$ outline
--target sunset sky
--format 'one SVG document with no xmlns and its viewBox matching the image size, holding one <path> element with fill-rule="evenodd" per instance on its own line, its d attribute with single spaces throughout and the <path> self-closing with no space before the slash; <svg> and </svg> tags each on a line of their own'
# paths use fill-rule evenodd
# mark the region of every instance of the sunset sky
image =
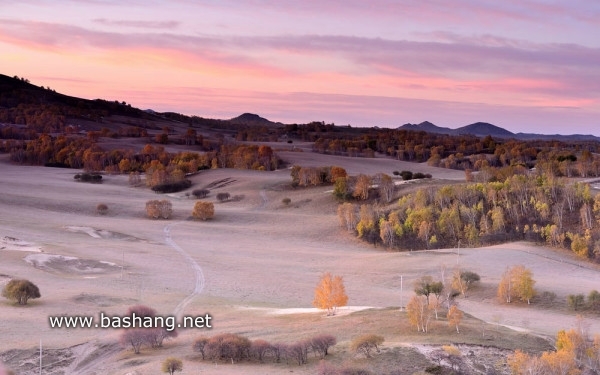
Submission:
<svg viewBox="0 0 600 375">
<path fill-rule="evenodd" d="M 46 86 L 68 95 L 124 101 L 136 107 L 216 118 L 232 118 L 244 112 L 256 113 L 273 121 L 304 123 L 315 120 L 340 125 L 392 127 L 425 121 L 453 128 L 479 121 L 490 122 L 513 132 L 600 134 L 600 1 L 580 0 L 395 0 L 300 0 L 162 0 L 0 0 L 0 73 L 28 78 L 33 84 Z"/>
</svg>

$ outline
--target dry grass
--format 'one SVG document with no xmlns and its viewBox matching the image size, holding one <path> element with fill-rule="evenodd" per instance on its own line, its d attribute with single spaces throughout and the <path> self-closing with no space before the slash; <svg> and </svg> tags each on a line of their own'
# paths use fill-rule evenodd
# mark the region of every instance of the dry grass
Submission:
<svg viewBox="0 0 600 375">
<path fill-rule="evenodd" d="M 28 278 L 41 288 L 42 297 L 23 309 L 1 299 L 0 351 L 5 359 L 11 357 L 10 350 L 25 350 L 13 358 L 34 359 L 40 338 L 48 350 L 63 350 L 67 373 L 158 374 L 163 358 L 172 355 L 184 358 L 184 372 L 214 371 L 214 364 L 200 361 L 190 345 L 198 335 L 231 332 L 272 341 L 292 341 L 319 333 L 331 333 L 339 339 L 328 362 L 373 368 L 377 374 L 402 366 L 406 374 L 422 365 L 426 358 L 408 345 L 464 343 L 538 352 L 549 347 L 539 336 L 552 337 L 558 329 L 571 327 L 575 315 L 559 304 L 557 308 L 517 305 L 502 305 L 496 302 L 494 288 L 506 266 L 523 264 L 532 269 L 539 290 L 555 291 L 560 302 L 569 294 L 585 293 L 597 288 L 600 272 L 594 267 L 580 264 L 567 254 L 521 242 L 478 249 L 462 249 L 458 258 L 455 249 L 416 253 L 389 252 L 360 242 L 339 228 L 336 216 L 337 203 L 327 191 L 331 188 L 290 189 L 289 170 L 270 172 L 211 170 L 194 175 L 192 189 L 227 180 L 226 187 L 216 183 L 206 201 L 214 202 L 217 193 L 226 191 L 245 199 L 215 205 L 215 218 L 208 223 L 189 220 L 194 201 L 181 192 L 160 197 L 173 201 L 172 220 L 156 221 L 145 219 L 145 202 L 157 195 L 144 188 L 129 188 L 127 176 L 106 176 L 102 185 L 74 183 L 72 170 L 12 166 L 1 157 L 0 238 L 7 238 L 0 247 L 0 275 Z M 48 316 L 66 314 L 122 314 L 134 303 L 148 304 L 167 316 L 179 307 L 185 315 L 213 314 L 213 330 L 187 330 L 159 351 L 145 349 L 139 357 L 117 346 L 118 330 L 53 330 L 48 327 Z M 430 334 L 418 334 L 394 307 L 400 305 L 400 275 L 404 276 L 403 302 L 409 301 L 412 280 L 427 274 L 437 277 L 441 265 L 447 266 L 449 275 L 456 264 L 482 275 L 481 288 L 459 302 L 460 308 L 478 319 L 467 317 L 460 336 L 443 322 L 434 325 Z M 273 309 L 311 307 L 314 288 L 321 272 L 343 275 L 350 305 L 372 306 L 376 309 L 329 318 L 319 314 L 274 315 Z M 392 160 L 343 158 L 294 152 L 318 165 L 342 165 L 353 173 L 364 171 L 370 174 L 406 169 L 436 174 L 436 170 L 405 167 Z M 316 359 L 307 366 L 254 364 L 218 365 L 219 374 L 273 373 L 292 372 L 303 374 L 315 373 Z M 384 351 L 371 360 L 356 358 L 347 351 L 351 338 L 362 333 L 375 333 L 385 336 Z M 92 274 L 67 267 L 34 267 L 23 259 L 34 251 L 82 260 L 98 269 Z M 199 294 L 193 294 L 199 278 L 189 259 L 199 265 L 204 281 Z M 111 214 L 102 217 L 96 213 L 97 201 L 109 205 Z M 172 241 L 190 257 L 185 257 L 166 240 L 166 225 Z M 593 316 L 589 318 L 591 329 L 600 333 L 600 322 Z M 479 319 L 489 322 L 483 338 Z M 293 200 L 289 207 L 281 207 L 285 196 Z M 439 177 L 448 178 L 453 171 L 442 170 Z M 117 266 L 95 267 L 107 261 Z M 515 327 L 526 332 L 520 333 L 502 326 Z M 9 360 L 12 367 L 19 359 Z"/>
</svg>

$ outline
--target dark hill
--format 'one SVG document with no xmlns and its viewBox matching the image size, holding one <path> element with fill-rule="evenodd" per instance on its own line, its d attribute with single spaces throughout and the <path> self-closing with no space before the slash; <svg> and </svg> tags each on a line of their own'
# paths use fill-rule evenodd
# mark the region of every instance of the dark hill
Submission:
<svg viewBox="0 0 600 375">
<path fill-rule="evenodd" d="M 230 120 L 232 123 L 245 124 L 262 124 L 267 125 L 274 124 L 273 122 L 256 114 L 249 113 L 245 113 L 241 115 Z"/>
<path fill-rule="evenodd" d="M 484 137 L 489 135 L 494 137 L 498 137 L 505 138 L 515 137 L 515 134 L 509 131 L 495 125 L 483 122 L 477 122 L 472 124 L 462 127 L 456 129 L 454 134 L 466 134 Z"/>
<path fill-rule="evenodd" d="M 408 123 L 398 128 L 399 130 L 403 130 L 424 131 L 429 133 L 446 134 L 454 134 L 454 130 L 449 128 L 440 127 L 428 121 L 425 121 L 419 124 L 412 124 Z"/>
</svg>

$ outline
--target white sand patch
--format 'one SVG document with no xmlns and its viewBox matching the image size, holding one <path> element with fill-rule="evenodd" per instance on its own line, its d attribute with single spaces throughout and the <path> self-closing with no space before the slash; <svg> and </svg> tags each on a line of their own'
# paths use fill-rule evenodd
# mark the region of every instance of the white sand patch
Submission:
<svg viewBox="0 0 600 375">
<path fill-rule="evenodd" d="M 101 234 L 95 229 L 90 227 L 76 226 L 66 226 L 65 228 L 66 230 L 71 232 L 78 233 L 78 232 L 87 234 L 92 237 L 95 238 L 102 238 Z"/>
<path fill-rule="evenodd" d="M 36 245 L 32 243 L 8 236 L 4 236 L 0 241 L 0 250 L 14 251 L 35 252 L 41 252 L 41 246 Z"/>
<path fill-rule="evenodd" d="M 262 307 L 240 306 L 235 307 L 241 310 L 263 312 L 269 315 L 281 315 L 304 314 L 312 314 L 319 313 L 324 315 L 326 314 L 326 310 L 315 308 L 272 308 Z M 375 308 L 371 306 L 345 306 L 337 309 L 335 316 L 341 316 L 350 314 L 354 312 Z"/>
<path fill-rule="evenodd" d="M 282 309 L 275 309 L 268 313 L 275 315 L 303 314 L 312 313 L 318 313 L 325 314 L 326 312 L 325 310 L 316 308 L 284 308 Z M 370 306 L 346 306 L 337 309 L 335 316 L 347 315 L 351 313 L 364 310 L 374 308 Z"/>
<path fill-rule="evenodd" d="M 67 256 L 51 254 L 32 254 L 25 257 L 24 260 L 28 263 L 37 268 L 49 271 L 55 271 L 67 273 L 84 274 L 96 274 L 119 270 L 121 270 L 119 266 L 112 262 L 83 259 Z"/>
</svg>

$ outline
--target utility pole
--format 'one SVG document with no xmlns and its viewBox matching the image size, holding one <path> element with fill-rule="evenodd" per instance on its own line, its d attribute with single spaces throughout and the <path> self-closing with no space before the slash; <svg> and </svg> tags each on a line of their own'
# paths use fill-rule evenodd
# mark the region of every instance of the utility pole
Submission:
<svg viewBox="0 0 600 375">
<path fill-rule="evenodd" d="M 401 287 L 400 304 L 400 311 L 403 311 L 403 275 L 401 275 Z"/>
</svg>

